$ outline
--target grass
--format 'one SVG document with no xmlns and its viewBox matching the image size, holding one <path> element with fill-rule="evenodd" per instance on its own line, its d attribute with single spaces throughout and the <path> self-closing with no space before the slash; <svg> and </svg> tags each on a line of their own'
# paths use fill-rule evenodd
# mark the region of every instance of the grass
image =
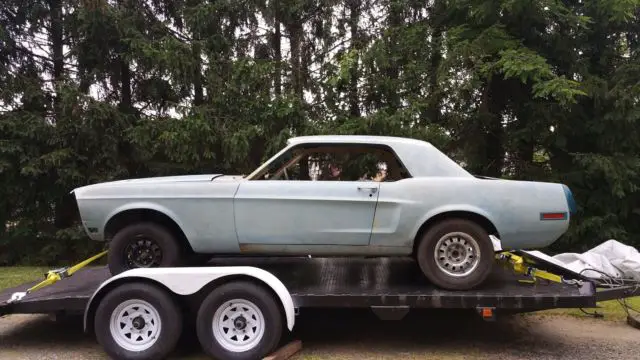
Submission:
<svg viewBox="0 0 640 360">
<path fill-rule="evenodd" d="M 20 267 L 0 267 L 0 291 L 26 283 L 35 281 L 44 280 L 44 274 L 50 269 L 42 267 L 36 267 L 22 266 Z"/>
<path fill-rule="evenodd" d="M 624 308 L 620 302 L 616 300 L 610 300 L 597 303 L 598 308 L 594 309 L 583 309 L 590 313 L 596 312 L 603 315 L 605 320 L 617 321 L 626 320 L 627 314 Z M 535 313 L 533 314 L 544 315 L 568 316 L 577 317 L 585 317 L 590 316 L 578 309 L 552 309 Z M 640 295 L 639 297 L 626 298 L 626 304 L 632 308 L 640 310 Z M 630 310 L 630 314 L 634 316 L 639 314 Z"/>
</svg>

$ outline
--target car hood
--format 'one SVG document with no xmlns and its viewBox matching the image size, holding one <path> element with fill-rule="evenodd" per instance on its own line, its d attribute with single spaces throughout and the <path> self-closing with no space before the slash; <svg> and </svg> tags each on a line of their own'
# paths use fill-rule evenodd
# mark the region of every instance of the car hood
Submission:
<svg viewBox="0 0 640 360">
<path fill-rule="evenodd" d="M 130 179 L 119 180 L 102 182 L 81 187 L 75 189 L 71 192 L 83 192 L 100 189 L 111 188 L 119 188 L 129 186 L 162 184 L 173 183 L 196 182 L 204 182 L 235 181 L 239 181 L 243 179 L 243 176 L 239 175 L 209 174 L 199 174 L 197 175 L 189 175 L 167 176 L 154 177 Z"/>
<path fill-rule="evenodd" d="M 155 184 L 162 183 L 185 182 L 199 182 L 212 181 L 217 178 L 224 175 L 220 174 L 199 174 L 197 175 L 188 175 L 168 176 L 154 177 L 131 179 L 119 180 L 107 182 L 99 183 L 100 184 L 116 185 L 117 184 L 149 184 L 147 183 Z"/>
</svg>

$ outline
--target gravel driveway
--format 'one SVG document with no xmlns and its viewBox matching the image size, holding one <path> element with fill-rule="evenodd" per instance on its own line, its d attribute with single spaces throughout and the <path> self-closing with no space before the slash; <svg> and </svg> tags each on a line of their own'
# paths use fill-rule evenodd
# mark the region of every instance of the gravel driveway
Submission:
<svg viewBox="0 0 640 360">
<path fill-rule="evenodd" d="M 503 317 L 494 323 L 484 322 L 472 314 L 442 311 L 426 311 L 410 314 L 401 321 L 380 321 L 367 311 L 305 311 L 298 317 L 293 337 L 303 341 L 303 351 L 293 358 L 297 360 L 308 359 L 487 359 L 509 360 L 514 359 L 581 359 L 639 359 L 640 330 L 634 329 L 622 322 L 599 319 L 535 315 Z M 82 333 L 81 319 L 73 318 L 54 322 L 43 316 L 15 315 L 0 319 L 0 359 L 106 359 L 93 337 Z M 184 359 L 202 359 L 192 333 L 187 333 L 175 358 Z"/>
</svg>

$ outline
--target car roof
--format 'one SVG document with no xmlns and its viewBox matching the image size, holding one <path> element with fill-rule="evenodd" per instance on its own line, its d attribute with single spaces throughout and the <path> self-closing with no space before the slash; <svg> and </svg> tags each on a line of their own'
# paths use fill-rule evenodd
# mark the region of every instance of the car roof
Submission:
<svg viewBox="0 0 640 360">
<path fill-rule="evenodd" d="M 423 140 L 401 137 L 370 135 L 312 135 L 310 136 L 303 136 L 293 137 L 288 139 L 288 144 L 291 145 L 306 143 L 362 143 L 385 144 L 392 145 L 390 144 L 417 145 L 432 145 L 428 142 Z"/>
<path fill-rule="evenodd" d="M 428 141 L 404 137 L 385 136 L 375 135 L 308 135 L 304 136 L 291 137 L 287 141 L 287 146 L 283 148 L 266 161 L 251 174 L 250 177 L 263 170 L 267 165 L 292 147 L 302 144 L 313 144 L 332 143 L 336 144 L 345 143 L 356 143 L 386 145 L 392 147 L 396 154 L 407 168 L 413 177 L 437 176 L 438 177 L 448 176 L 463 177 L 468 177 L 472 176 L 471 174 Z"/>
</svg>

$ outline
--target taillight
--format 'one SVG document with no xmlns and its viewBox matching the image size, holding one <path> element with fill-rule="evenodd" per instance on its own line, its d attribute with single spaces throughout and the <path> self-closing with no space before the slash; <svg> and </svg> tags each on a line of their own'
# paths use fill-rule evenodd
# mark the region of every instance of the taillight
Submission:
<svg viewBox="0 0 640 360">
<path fill-rule="evenodd" d="M 565 212 L 550 212 L 548 213 L 541 213 L 541 220 L 566 220 L 567 218 L 567 213 Z"/>
</svg>

